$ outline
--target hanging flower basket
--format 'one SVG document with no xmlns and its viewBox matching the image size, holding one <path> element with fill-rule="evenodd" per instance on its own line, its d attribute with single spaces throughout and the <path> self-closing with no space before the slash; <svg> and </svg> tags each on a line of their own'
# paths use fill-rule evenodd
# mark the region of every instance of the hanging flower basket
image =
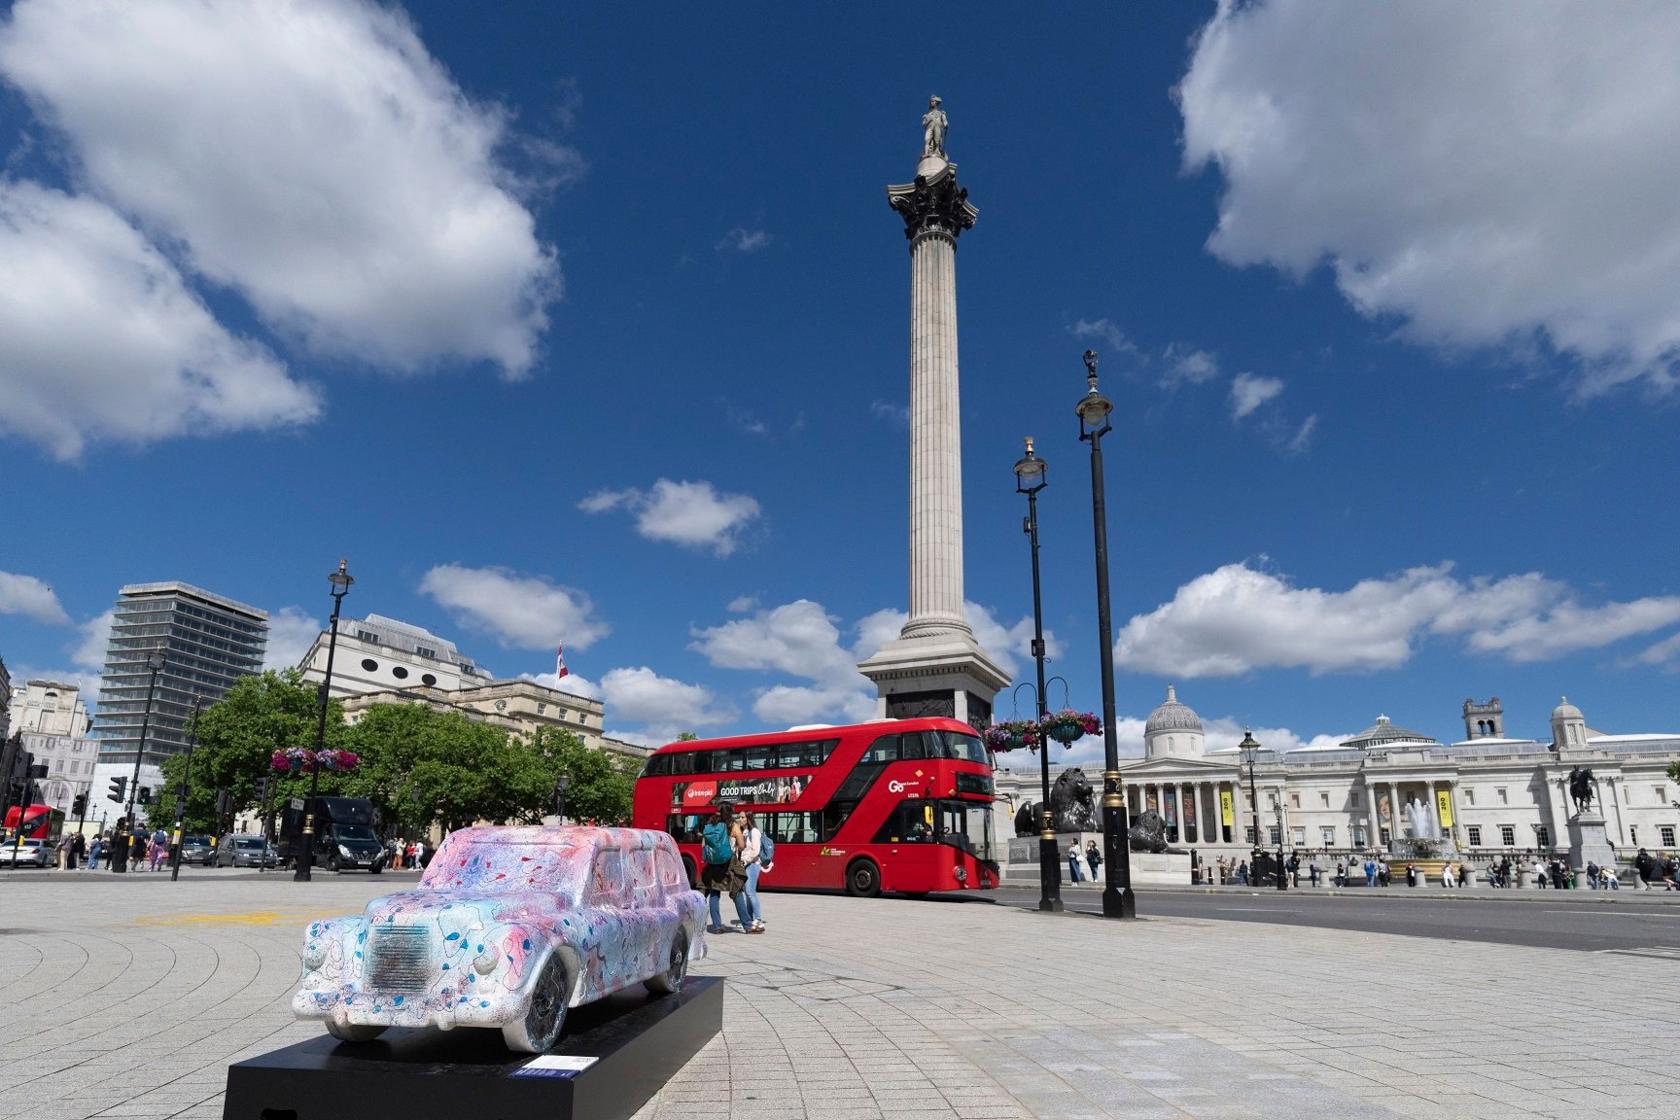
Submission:
<svg viewBox="0 0 1680 1120">
<path fill-rule="evenodd" d="M 318 752 L 303 748 L 296 747 L 277 750 L 271 755 L 271 768 L 276 772 L 294 774 L 313 771 L 318 767 L 322 770 L 344 772 L 353 770 L 359 765 L 359 756 L 352 752 L 328 749 Z"/>
<path fill-rule="evenodd" d="M 1079 712 L 1068 707 L 1047 715 L 1042 725 L 1043 732 L 1065 746 L 1070 746 L 1084 736 L 1099 734 L 1103 727 L 1095 713 Z"/>
<path fill-rule="evenodd" d="M 1012 720 L 995 723 L 982 732 L 983 741 L 995 752 L 1024 748 L 1036 750 L 1041 741 L 1040 729 L 1036 722 L 1031 720 Z"/>
</svg>

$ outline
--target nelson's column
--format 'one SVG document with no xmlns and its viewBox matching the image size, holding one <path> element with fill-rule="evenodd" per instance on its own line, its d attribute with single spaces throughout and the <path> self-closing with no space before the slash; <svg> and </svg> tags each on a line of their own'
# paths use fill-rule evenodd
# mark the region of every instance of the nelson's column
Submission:
<svg viewBox="0 0 1680 1120">
<path fill-rule="evenodd" d="M 887 187 L 888 204 L 903 218 L 911 262 L 909 617 L 899 636 L 857 666 L 879 689 L 878 715 L 901 718 L 942 715 L 980 726 L 990 722 L 993 696 L 1010 681 L 974 639 L 964 608 L 962 506 L 955 261 L 956 238 L 974 225 L 978 213 L 957 181 L 957 165 L 945 155 L 946 115 L 934 96 L 923 119 L 923 150 L 913 183 Z"/>
</svg>

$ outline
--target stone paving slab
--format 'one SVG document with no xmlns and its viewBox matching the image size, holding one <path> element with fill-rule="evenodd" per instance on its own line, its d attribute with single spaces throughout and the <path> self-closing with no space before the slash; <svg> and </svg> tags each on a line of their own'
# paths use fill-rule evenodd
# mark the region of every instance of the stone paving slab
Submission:
<svg viewBox="0 0 1680 1120">
<path fill-rule="evenodd" d="M 769 934 L 711 937 L 712 955 L 698 970 L 726 976 L 725 1029 L 638 1114 L 637 1120 L 971 1120 L 1201 1118 L 1212 1120 L 1378 1120 L 1391 1118 L 1680 1117 L 1670 1060 L 1680 1034 L 1670 961 L 1619 962 L 1558 950 L 1203 919 L 1147 918 L 1130 924 L 984 905 L 767 894 Z M 171 885 L 166 878 L 92 876 L 0 885 L 0 1015 L 14 1025 L 0 1069 L 0 1117 L 189 1120 L 219 1116 L 226 1065 L 317 1034 L 288 1013 L 302 925 L 312 917 L 348 912 L 393 886 L 389 878 L 323 877 L 312 883 L 205 875 Z"/>
</svg>

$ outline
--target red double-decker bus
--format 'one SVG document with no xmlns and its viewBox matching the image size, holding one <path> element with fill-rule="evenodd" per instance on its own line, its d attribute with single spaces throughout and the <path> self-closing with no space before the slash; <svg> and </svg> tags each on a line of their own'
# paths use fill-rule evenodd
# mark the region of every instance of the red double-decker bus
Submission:
<svg viewBox="0 0 1680 1120">
<path fill-rule="evenodd" d="M 995 888 L 998 882 L 993 823 L 993 768 L 989 752 L 972 728 L 953 719 L 882 720 L 850 726 L 798 728 L 781 733 L 669 743 L 649 758 L 634 788 L 633 821 L 636 827 L 667 830 L 677 841 L 692 883 L 700 860 L 701 830 L 709 814 L 722 804 L 752 811 L 761 829 L 775 840 L 774 869 L 760 880 L 760 889 L 844 889 L 853 895 L 873 896 L 885 891 L 908 893 Z"/>
<path fill-rule="evenodd" d="M 23 825 L 23 837 L 27 839 L 58 840 L 65 817 L 63 812 L 52 805 L 42 804 L 31 804 L 26 806 L 13 805 L 5 811 L 2 835 L 8 841 L 13 840 L 21 818 Z"/>
</svg>

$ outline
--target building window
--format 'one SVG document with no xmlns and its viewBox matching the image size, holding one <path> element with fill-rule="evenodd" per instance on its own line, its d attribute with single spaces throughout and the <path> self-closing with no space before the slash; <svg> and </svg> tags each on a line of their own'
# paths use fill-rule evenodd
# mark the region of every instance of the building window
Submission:
<svg viewBox="0 0 1680 1120">
<path fill-rule="evenodd" d="M 433 660 L 437 659 L 436 651 L 425 647 L 420 647 L 416 646 L 416 653 L 422 657 Z"/>
<path fill-rule="evenodd" d="M 1353 808 L 1362 808 L 1362 794 L 1356 790 L 1351 792 L 1351 798 L 1350 803 Z"/>
<path fill-rule="evenodd" d="M 1475 805 L 1474 794 L 1474 789 L 1467 787 L 1462 790 L 1465 805 Z"/>
<path fill-rule="evenodd" d="M 357 630 L 356 635 L 357 639 L 373 644 L 380 644 L 379 636 L 376 633 L 364 630 Z"/>
<path fill-rule="evenodd" d="M 1281 831 L 1279 826 L 1273 825 L 1268 827 L 1269 844 L 1274 847 L 1281 844 Z"/>
<path fill-rule="evenodd" d="M 1548 826 L 1540 825 L 1536 829 L 1536 842 L 1539 847 L 1548 849 L 1551 845 L 1551 840 Z"/>
<path fill-rule="evenodd" d="M 1299 793 L 1291 793 L 1290 796 L 1291 802 L 1291 806 L 1296 809 L 1300 809 L 1300 797 Z"/>
<path fill-rule="evenodd" d="M 1480 826 L 1467 826 L 1468 843 L 1472 847 L 1480 847 L 1482 842 L 1481 839 L 1481 830 Z"/>
<path fill-rule="evenodd" d="M 1499 804 L 1508 804 L 1507 788 L 1500 787 L 1496 789 L 1496 796 Z"/>
<path fill-rule="evenodd" d="M 1331 848 L 1336 845 L 1335 826 L 1321 826 L 1321 846 L 1325 848 Z"/>
<path fill-rule="evenodd" d="M 1320 794 L 1322 807 L 1328 808 L 1330 804 L 1330 796 L 1328 792 L 1321 792 Z"/>
<path fill-rule="evenodd" d="M 546 702 L 538 702 L 537 707 L 537 715 L 541 716 L 545 714 L 547 705 Z"/>
<path fill-rule="evenodd" d="M 1665 789 L 1663 785 L 1652 786 L 1653 792 L 1654 804 L 1661 805 L 1665 796 Z"/>
<path fill-rule="evenodd" d="M 1379 827 L 1379 843 L 1386 848 L 1391 842 L 1389 829 L 1385 827 Z"/>
<path fill-rule="evenodd" d="M 379 667 L 378 662 L 370 658 L 364 658 L 361 662 L 361 666 L 364 671 L 371 672 L 377 671 Z"/>
<path fill-rule="evenodd" d="M 1364 848 L 1366 845 L 1366 831 L 1364 826 L 1358 825 L 1354 825 L 1350 828 L 1352 843 L 1355 848 Z"/>
<path fill-rule="evenodd" d="M 406 679 L 408 676 L 408 670 L 401 665 L 393 667 L 392 672 L 397 679 Z"/>
<path fill-rule="evenodd" d="M 421 676 L 422 683 L 428 687 L 434 687 L 437 683 L 437 679 L 434 674 L 426 673 Z"/>
<path fill-rule="evenodd" d="M 1504 847 L 1515 847 L 1515 827 L 1512 825 L 1500 825 L 1501 843 Z"/>
<path fill-rule="evenodd" d="M 1630 843 L 1635 846 L 1638 846 L 1637 831 L 1637 826 L 1629 825 L 1629 829 Z"/>
<path fill-rule="evenodd" d="M 1251 824 L 1245 827 L 1246 841 L 1251 847 L 1257 843 L 1257 832 L 1255 826 Z"/>
<path fill-rule="evenodd" d="M 1306 846 L 1306 826 L 1293 826 L 1292 831 L 1291 842 L 1294 847 L 1303 848 Z"/>
<path fill-rule="evenodd" d="M 1674 825 L 1663 825 L 1659 827 L 1660 844 L 1665 847 L 1673 847 L 1676 842 L 1676 830 Z"/>
<path fill-rule="evenodd" d="M 1268 807 L 1275 810 L 1278 806 L 1279 802 L 1278 796 L 1275 792 L 1268 795 Z"/>
</svg>

